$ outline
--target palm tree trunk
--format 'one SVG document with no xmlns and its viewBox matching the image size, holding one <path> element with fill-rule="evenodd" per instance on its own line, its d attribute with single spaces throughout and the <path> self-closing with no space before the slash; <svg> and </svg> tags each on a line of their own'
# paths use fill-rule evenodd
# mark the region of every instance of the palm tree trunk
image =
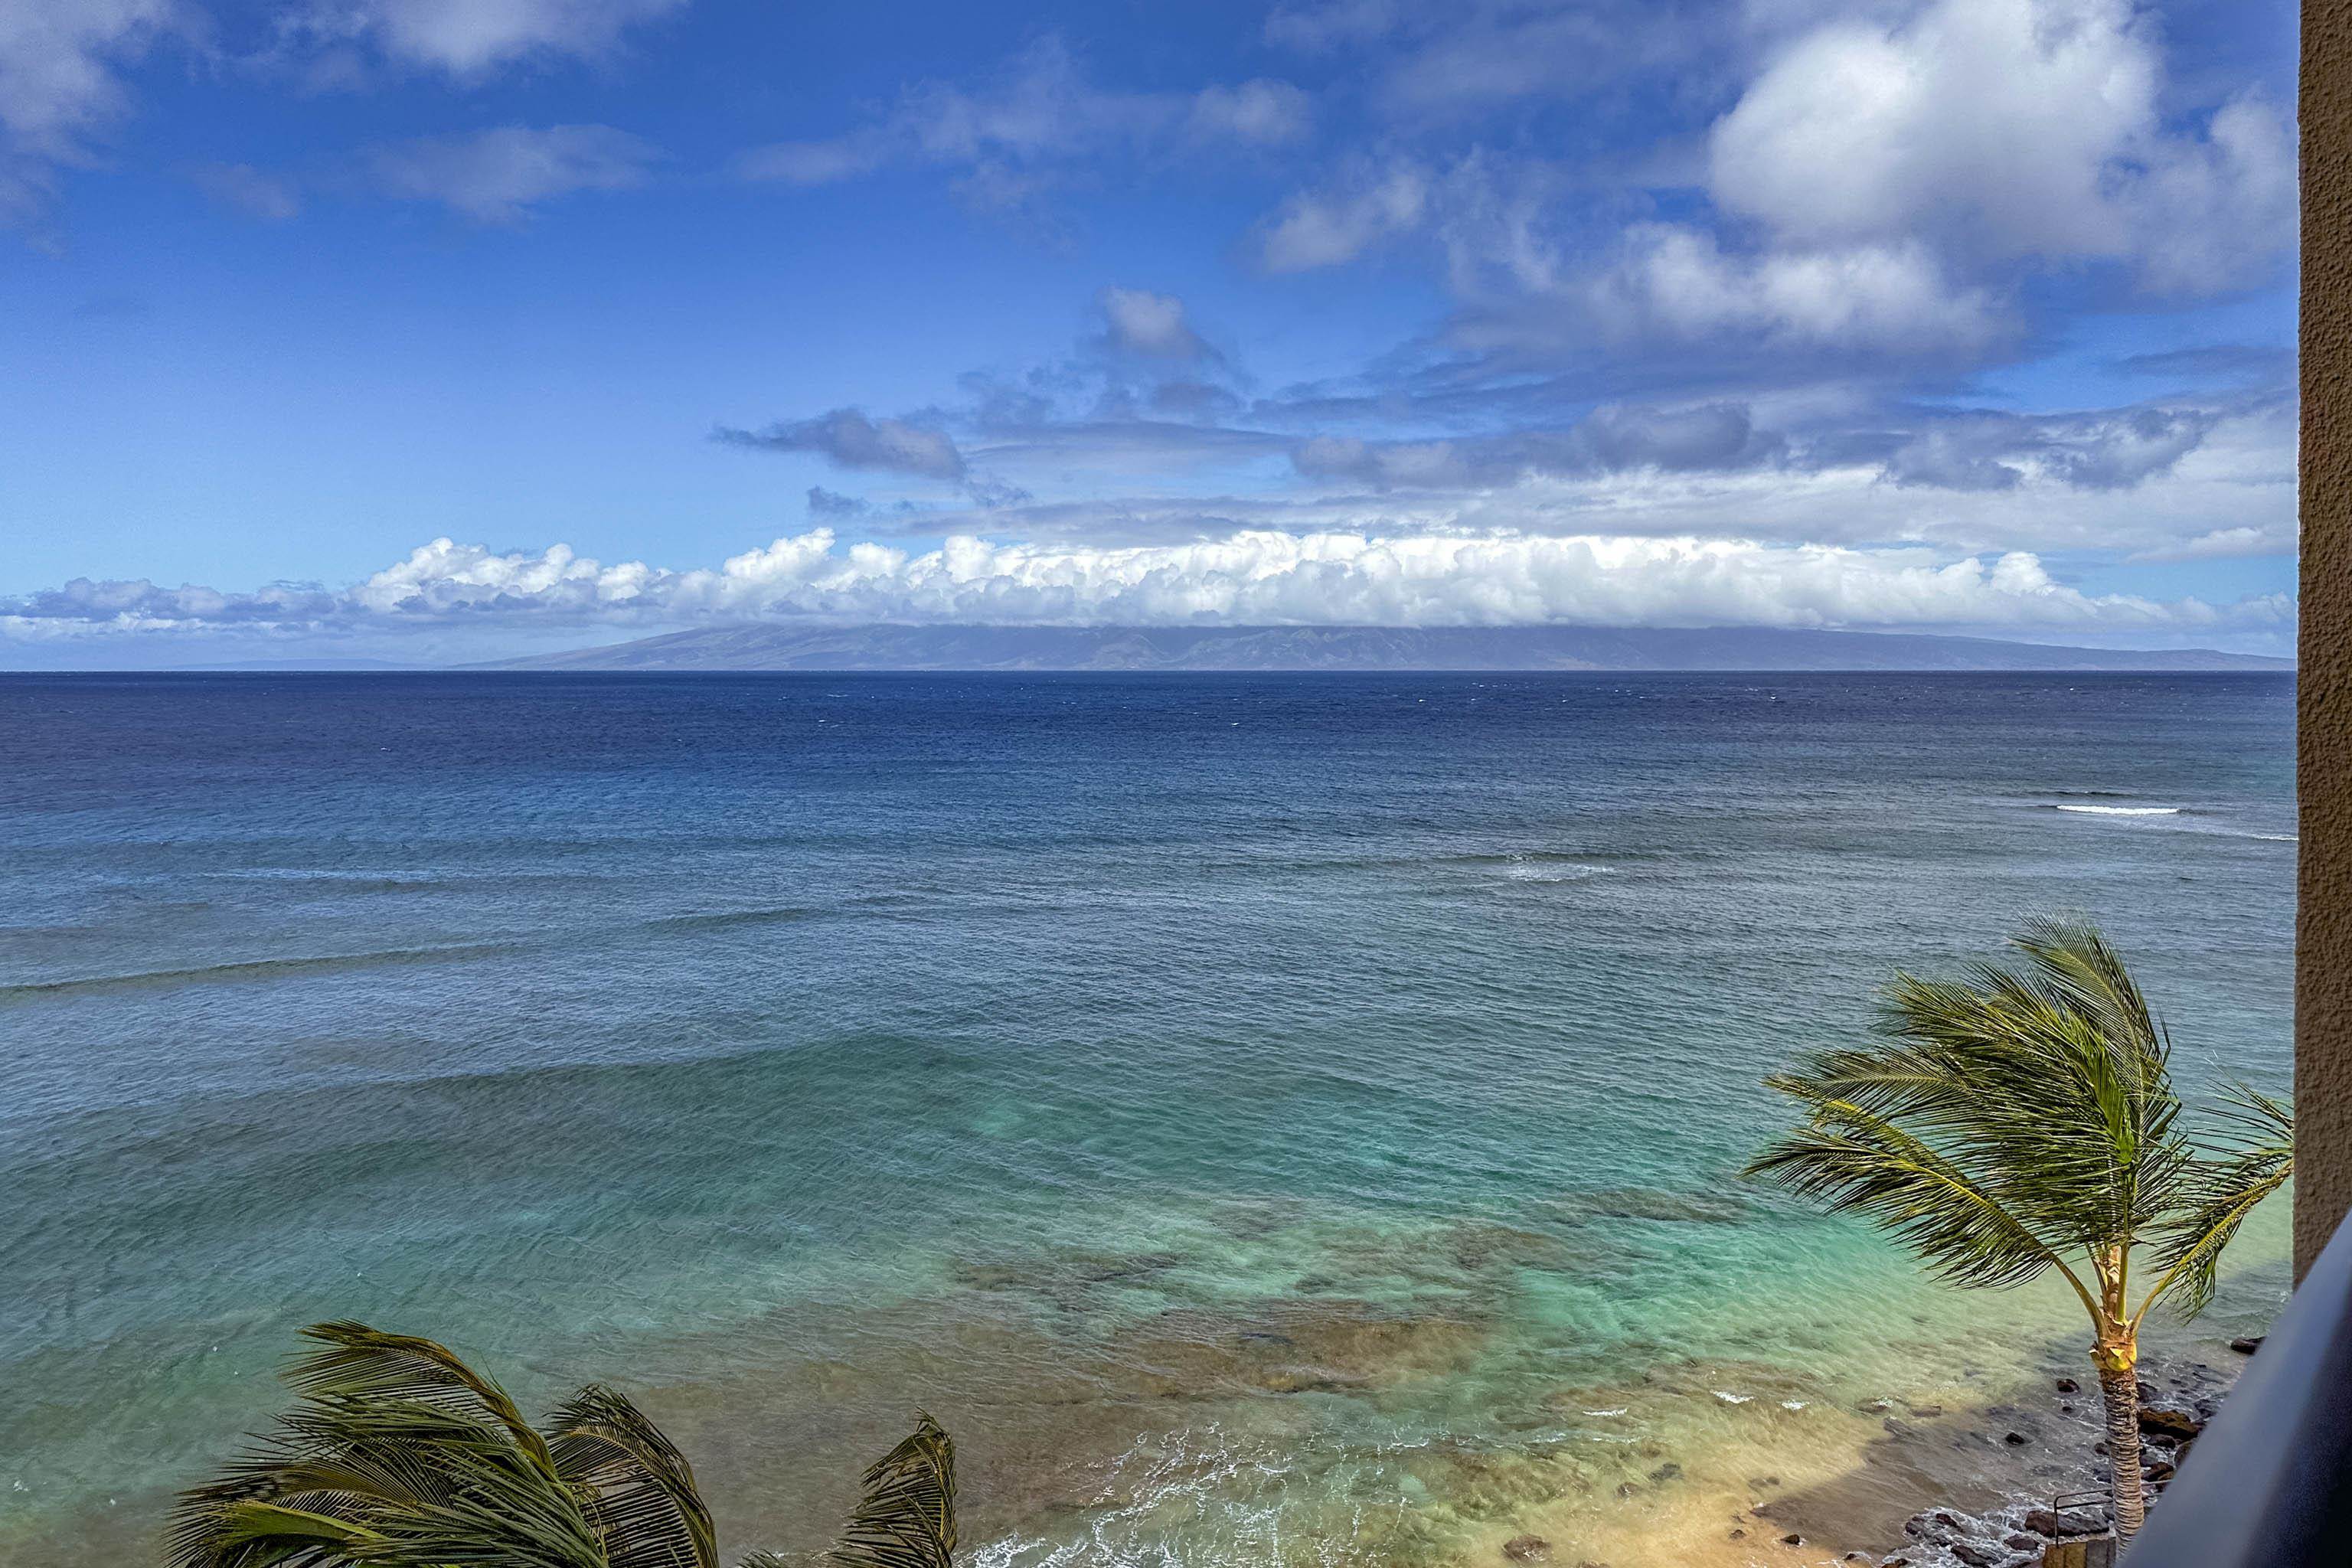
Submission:
<svg viewBox="0 0 2352 1568">
<path fill-rule="evenodd" d="M 2117 1540 L 2127 1542 L 2144 1523 L 2145 1510 L 2136 1368 L 2129 1361 L 2120 1366 L 2109 1364 L 2110 1355 L 2100 1355 L 2100 1381 L 2111 1473 L 2111 1498 Z"/>
</svg>

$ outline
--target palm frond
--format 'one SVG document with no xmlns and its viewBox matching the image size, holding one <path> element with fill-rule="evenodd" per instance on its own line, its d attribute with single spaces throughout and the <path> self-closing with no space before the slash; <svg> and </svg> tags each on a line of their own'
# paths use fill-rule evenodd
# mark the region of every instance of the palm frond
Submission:
<svg viewBox="0 0 2352 1568">
<path fill-rule="evenodd" d="M 414 1402 L 501 1426 L 519 1447 L 553 1476 L 553 1462 L 544 1439 L 493 1380 L 475 1372 L 447 1348 L 431 1340 L 385 1333 L 349 1320 L 307 1326 L 301 1333 L 325 1347 L 301 1355 L 286 1375 L 289 1383 L 303 1398 L 315 1401 Z"/>
<path fill-rule="evenodd" d="M 718 1568 L 718 1554 L 712 1520 L 698 1491 L 690 1465 L 665 1435 L 625 1397 L 609 1388 L 591 1384 L 556 1410 L 551 1426 L 551 1447 L 558 1471 L 583 1497 L 584 1509 L 604 1546 L 612 1568 Z"/>
<path fill-rule="evenodd" d="M 1810 1124 L 1768 1146 L 1750 1162 L 1743 1174 L 1767 1180 L 1833 1210 L 1867 1217 L 1899 1238 L 1941 1276 L 1962 1286 L 2004 1287 L 2023 1284 L 2062 1263 L 2051 1247 L 2021 1223 L 1960 1166 L 1894 1122 L 1804 1077 L 1781 1076 L 1767 1083 L 1811 1105 Z"/>
<path fill-rule="evenodd" d="M 523 1424 L 503 1394 L 443 1347 L 343 1323 L 320 1326 L 310 1333 L 331 1348 L 305 1357 L 289 1373 L 301 1403 L 216 1479 L 183 1494 L 167 1530 L 166 1556 L 173 1568 L 612 1568 L 582 1499 L 557 1473 L 545 1439 Z"/>
<path fill-rule="evenodd" d="M 1885 994 L 1880 1040 L 1813 1052 L 1769 1084 L 1801 1102 L 1808 1125 L 1759 1154 L 1749 1173 L 1881 1224 L 1945 1277 L 1961 1284 L 2011 1285 L 2058 1266 L 2102 1321 L 2127 1273 L 2130 1250 L 2227 1185 L 2189 1140 L 2169 1072 L 2169 1039 L 2118 954 L 2095 927 L 2079 921 L 2036 920 L 2020 931 L 2011 962 L 1975 963 L 1948 980 L 1897 973 Z M 2103 1283 L 2095 1300 L 2084 1284 L 2095 1272 Z"/>
<path fill-rule="evenodd" d="M 2183 1318 L 2194 1318 L 2210 1304 L 2217 1281 L 2219 1257 L 2254 1207 L 2291 1180 L 2294 1164 L 2294 1117 L 2290 1107 L 2242 1085 L 2225 1091 L 2225 1108 L 2215 1115 L 2229 1130 L 2192 1167 L 2184 1184 L 2185 1208 L 2167 1224 L 2157 1264 L 2162 1272 L 2135 1317 L 2142 1316 L 2161 1299 Z"/>
<path fill-rule="evenodd" d="M 833 1562 L 854 1568 L 951 1568 L 956 1539 L 954 1510 L 954 1452 L 951 1439 L 927 1413 L 919 1413 L 917 1429 L 864 1472 L 862 1499 L 830 1556 Z"/>
</svg>

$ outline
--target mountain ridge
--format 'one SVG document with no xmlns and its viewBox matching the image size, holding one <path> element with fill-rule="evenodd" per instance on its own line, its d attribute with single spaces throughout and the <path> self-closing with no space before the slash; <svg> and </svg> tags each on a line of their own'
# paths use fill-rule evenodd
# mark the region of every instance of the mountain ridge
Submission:
<svg viewBox="0 0 2352 1568">
<path fill-rule="evenodd" d="M 1079 671 L 1665 670 L 2292 671 L 2293 660 L 2210 649 L 2124 650 L 1924 634 L 1736 628 L 1257 626 L 1211 627 L 877 625 L 810 627 L 754 623 L 694 629 L 616 644 L 470 666 L 478 669 L 698 671 L 814 670 Z"/>
</svg>

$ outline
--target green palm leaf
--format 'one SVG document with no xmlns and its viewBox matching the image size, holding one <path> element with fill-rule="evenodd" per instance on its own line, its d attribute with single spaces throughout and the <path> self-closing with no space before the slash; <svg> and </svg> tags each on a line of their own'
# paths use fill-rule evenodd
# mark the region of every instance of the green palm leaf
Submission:
<svg viewBox="0 0 2352 1568">
<path fill-rule="evenodd" d="M 2113 947 L 2085 921 L 2032 921 L 2014 938 L 2015 963 L 1974 964 L 1953 981 L 1897 974 L 1886 994 L 1879 1041 L 1817 1051 L 1767 1084 L 1799 1102 L 1805 1122 L 1760 1151 L 1747 1171 L 1825 1205 L 1874 1221 L 1945 1279 L 1964 1286 L 2014 1287 L 2053 1270 L 2064 1276 L 2094 1322 L 2093 1357 L 2109 1408 L 2114 1502 L 2119 1533 L 2127 1537 L 2141 1517 L 2141 1475 L 2131 1406 L 2139 1321 L 2161 1299 L 2193 1313 L 2210 1298 L 2218 1258 L 2250 1211 L 2290 1177 L 2291 1122 L 2284 1107 L 2247 1093 L 2236 1101 L 2237 1135 L 2203 1150 L 2183 1131 L 2183 1106 L 2169 1079 L 2170 1040 Z M 2162 1274 L 2131 1309 L 2134 1248 L 2154 1244 Z"/>
<path fill-rule="evenodd" d="M 498 1385 L 439 1344 L 340 1321 L 305 1331 L 321 1347 L 304 1353 L 287 1373 L 299 1401 L 250 1452 L 209 1483 L 184 1493 L 167 1531 L 167 1560 L 173 1568 L 717 1568 L 712 1526 L 683 1456 L 621 1394 L 592 1385 L 559 1409 L 548 1435 L 530 1426 Z"/>
<path fill-rule="evenodd" d="M 606 1387 L 592 1384 L 556 1411 L 551 1428 L 552 1452 L 560 1473 L 583 1497 L 590 1520 L 607 1546 L 610 1568 L 716 1568 L 718 1556 L 713 1525 L 686 1458 L 629 1400 Z"/>
<path fill-rule="evenodd" d="M 2182 1317 L 2193 1317 L 2209 1306 L 2217 1282 L 2219 1257 L 2254 1207 L 2293 1178 L 2293 1115 L 2288 1106 L 2239 1085 L 2230 1091 L 2217 1118 L 2225 1130 L 2193 1167 L 2185 1184 L 2186 1208 L 2164 1226 L 2158 1262 L 2163 1275 L 2141 1309 L 2142 1314 L 2161 1299 Z"/>
<path fill-rule="evenodd" d="M 919 1414 L 918 1429 L 865 1471 L 861 1501 L 830 1556 L 833 1562 L 856 1568 L 951 1568 L 956 1539 L 954 1510 L 954 1456 L 952 1441 L 928 1414 Z"/>
</svg>

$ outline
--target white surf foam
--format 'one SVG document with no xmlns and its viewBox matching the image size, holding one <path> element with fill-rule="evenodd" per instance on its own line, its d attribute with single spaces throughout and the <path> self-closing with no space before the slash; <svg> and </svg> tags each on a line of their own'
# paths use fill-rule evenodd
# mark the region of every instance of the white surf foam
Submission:
<svg viewBox="0 0 2352 1568">
<path fill-rule="evenodd" d="M 2115 806 L 2082 804 L 2056 804 L 2054 809 L 2062 812 L 2116 816 L 2144 816 L 2179 815 L 2181 808 L 2175 806 L 2168 807 L 2152 806 Z"/>
</svg>

